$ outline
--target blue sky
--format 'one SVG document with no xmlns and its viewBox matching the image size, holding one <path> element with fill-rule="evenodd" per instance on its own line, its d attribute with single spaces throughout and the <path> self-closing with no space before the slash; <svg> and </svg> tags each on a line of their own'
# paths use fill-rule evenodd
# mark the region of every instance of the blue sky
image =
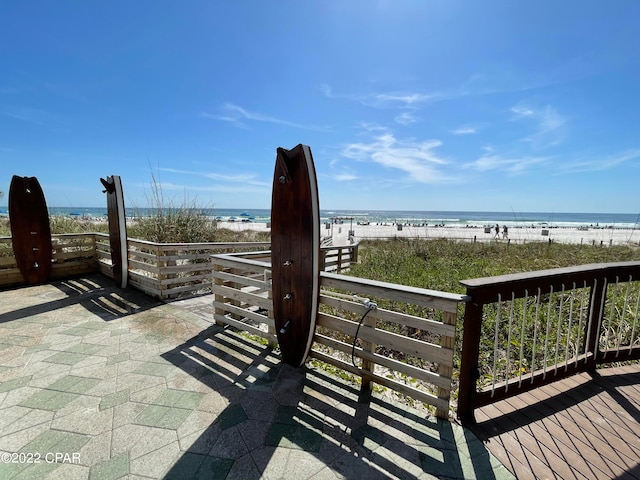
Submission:
<svg viewBox="0 0 640 480">
<path fill-rule="evenodd" d="M 114 174 L 121 175 L 128 206 L 149 206 L 153 174 L 168 202 L 223 208 L 269 208 L 276 148 L 310 144 L 316 164 L 322 209 L 372 209 L 585 212 L 638 213 L 640 209 L 640 2 L 629 0 L 610 2 L 583 0 L 523 2 L 513 1 L 183 1 L 88 2 L 4 1 L 0 6 L 0 189 L 7 193 L 12 175 L 38 176 L 50 206 L 75 207 L 106 205 L 98 177 Z"/>
</svg>

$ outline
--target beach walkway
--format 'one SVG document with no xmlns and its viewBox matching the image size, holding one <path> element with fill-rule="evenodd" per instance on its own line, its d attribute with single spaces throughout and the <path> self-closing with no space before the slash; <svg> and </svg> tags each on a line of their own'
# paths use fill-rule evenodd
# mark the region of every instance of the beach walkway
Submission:
<svg viewBox="0 0 640 480">
<path fill-rule="evenodd" d="M 135 291 L 114 289 L 112 281 L 98 274 L 44 285 L 0 291 L 0 479 L 114 479 L 267 478 L 271 479 L 400 478 L 453 478 L 508 479 L 514 477 L 470 431 L 448 421 L 440 420 L 374 393 L 370 398 L 359 398 L 359 389 L 317 368 L 295 369 L 281 363 L 276 352 L 229 329 L 210 324 L 210 300 L 206 297 L 166 304 Z"/>
</svg>

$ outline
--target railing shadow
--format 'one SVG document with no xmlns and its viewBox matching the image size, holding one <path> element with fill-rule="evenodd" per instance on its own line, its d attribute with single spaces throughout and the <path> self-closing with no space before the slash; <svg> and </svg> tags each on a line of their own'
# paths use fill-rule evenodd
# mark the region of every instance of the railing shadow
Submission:
<svg viewBox="0 0 640 480">
<path fill-rule="evenodd" d="M 296 369 L 280 362 L 279 356 L 266 346 L 260 345 L 235 333 L 232 328 L 215 326 L 166 353 L 162 356 L 218 393 L 224 406 L 219 409 L 216 417 L 192 443 L 166 475 L 164 479 L 224 478 L 233 470 L 235 477 L 250 478 L 307 478 L 328 468 L 335 475 L 347 478 L 416 478 L 427 473 L 438 477 L 464 478 L 470 475 L 465 457 L 470 456 L 475 478 L 495 478 L 489 454 L 481 443 L 470 433 L 456 434 L 450 421 L 436 419 L 411 408 L 395 405 L 377 395 L 362 395 L 359 389 L 317 368 Z"/>
<path fill-rule="evenodd" d="M 637 453 L 640 448 L 640 438 L 637 433 L 637 426 L 640 421 L 640 404 L 635 387 L 640 383 L 640 371 L 634 371 L 605 373 L 607 369 L 583 374 L 581 379 L 570 378 L 548 386 L 544 389 L 537 389 L 485 407 L 484 419 L 471 427 L 471 431 L 482 441 L 492 445 L 506 457 L 512 466 L 521 464 L 531 471 L 545 476 L 549 472 L 561 472 L 557 475 L 585 475 L 592 478 L 640 478 L 640 461 Z"/>
<path fill-rule="evenodd" d="M 26 318 L 31 316 L 49 313 L 73 305 L 80 304 L 90 312 L 107 321 L 113 320 L 144 311 L 158 306 L 162 303 L 147 296 L 130 289 L 117 289 L 111 280 L 99 274 L 94 274 L 67 280 L 53 281 L 48 284 L 59 290 L 65 296 L 30 305 L 26 307 L 14 309 L 0 315 L 0 323 Z M 28 295 L 26 287 L 20 286 L 19 288 Z"/>
</svg>

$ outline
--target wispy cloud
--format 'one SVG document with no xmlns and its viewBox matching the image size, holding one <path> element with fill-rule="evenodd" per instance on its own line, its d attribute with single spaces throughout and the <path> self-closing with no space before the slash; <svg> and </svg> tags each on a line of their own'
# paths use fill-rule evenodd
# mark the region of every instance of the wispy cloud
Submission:
<svg viewBox="0 0 640 480">
<path fill-rule="evenodd" d="M 394 119 L 396 123 L 403 125 L 409 125 L 417 122 L 418 120 L 412 113 L 408 112 L 402 112 L 401 114 L 397 115 Z"/>
<path fill-rule="evenodd" d="M 358 102 L 366 106 L 382 108 L 387 107 L 411 107 L 415 108 L 418 104 L 435 100 L 440 98 L 439 94 L 431 94 L 419 92 L 380 92 L 358 93 L 335 93 L 331 87 L 325 83 L 319 86 L 326 98 L 334 99 L 343 99 Z"/>
<path fill-rule="evenodd" d="M 232 103 L 225 103 L 220 109 L 219 113 L 202 112 L 201 117 L 224 121 L 246 129 L 248 126 L 246 121 L 262 122 L 282 125 L 298 129 L 313 130 L 319 130 L 323 131 L 329 128 L 325 127 L 310 125 L 306 125 L 285 120 L 272 116 L 247 110 L 242 107 Z"/>
<path fill-rule="evenodd" d="M 388 168 L 396 169 L 406 172 L 410 181 L 429 184 L 454 181 L 454 179 L 443 173 L 442 168 L 449 162 L 437 155 L 434 150 L 443 144 L 438 140 L 428 140 L 420 142 L 412 140 L 398 140 L 392 133 L 388 133 L 375 137 L 368 143 L 353 143 L 346 146 L 341 153 L 342 157 L 363 162 L 373 162 Z"/>
<path fill-rule="evenodd" d="M 222 174 L 213 172 L 182 170 L 178 169 L 161 167 L 159 170 L 164 172 L 187 175 L 191 175 L 216 181 L 228 184 L 229 183 L 240 183 L 248 185 L 261 186 L 269 186 L 272 185 L 268 182 L 258 179 L 256 174 L 250 173 L 242 173 L 230 175 L 228 174 Z"/>
<path fill-rule="evenodd" d="M 631 149 L 617 154 L 602 158 L 585 159 L 566 163 L 560 165 L 554 170 L 554 174 L 570 174 L 584 172 L 602 171 L 614 168 L 626 163 L 633 161 L 638 161 L 638 166 L 640 166 L 640 149 Z"/>
<path fill-rule="evenodd" d="M 530 135 L 526 136 L 522 140 L 531 143 L 533 147 L 540 148 L 544 148 L 557 145 L 563 140 L 565 133 L 566 118 L 558 113 L 556 109 L 548 105 L 539 109 L 532 108 L 521 104 L 511 108 L 511 111 L 514 115 L 513 121 L 521 120 L 534 122 L 536 126 L 536 131 Z"/>
<path fill-rule="evenodd" d="M 455 129 L 449 132 L 455 135 L 465 135 L 476 134 L 477 132 L 476 128 L 470 127 L 462 127 Z"/>
<path fill-rule="evenodd" d="M 496 153 L 492 155 L 484 155 L 475 161 L 467 164 L 465 166 L 482 172 L 493 171 L 505 172 L 511 175 L 517 175 L 522 174 L 547 162 L 552 158 L 548 157 L 524 156 L 504 156 Z"/>
</svg>

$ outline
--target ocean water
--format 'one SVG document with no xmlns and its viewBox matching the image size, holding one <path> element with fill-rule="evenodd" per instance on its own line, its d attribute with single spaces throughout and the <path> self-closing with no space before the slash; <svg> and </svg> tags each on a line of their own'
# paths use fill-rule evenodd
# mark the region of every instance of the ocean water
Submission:
<svg viewBox="0 0 640 480">
<path fill-rule="evenodd" d="M 321 223 L 329 222 L 338 217 L 342 217 L 343 224 L 363 222 L 391 224 L 395 223 L 421 225 L 474 226 L 504 225 L 511 226 L 523 226 L 578 227 L 583 226 L 625 228 L 640 228 L 640 214 L 601 213 L 515 212 L 439 211 L 331 210 L 321 210 Z M 207 216 L 220 218 L 224 220 L 232 219 L 238 221 L 248 220 L 259 223 L 266 223 L 270 221 L 270 209 L 203 209 L 201 213 Z M 106 206 L 102 208 L 81 208 L 49 207 L 50 214 L 86 218 L 106 218 L 107 212 Z M 155 210 L 144 208 L 140 209 L 126 209 L 129 217 L 147 216 L 153 214 Z M 7 216 L 6 207 L 0 207 L 0 216 Z"/>
</svg>

